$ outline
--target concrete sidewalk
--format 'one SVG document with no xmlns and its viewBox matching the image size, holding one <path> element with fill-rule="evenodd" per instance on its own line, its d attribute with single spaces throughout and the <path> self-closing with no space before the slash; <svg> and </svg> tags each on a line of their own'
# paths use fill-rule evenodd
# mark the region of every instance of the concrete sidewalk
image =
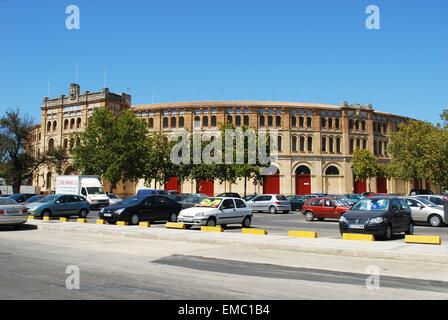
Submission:
<svg viewBox="0 0 448 320">
<path fill-rule="evenodd" d="M 270 235 L 265 236 L 234 233 L 211 233 L 194 230 L 181 230 L 157 228 L 140 228 L 136 226 L 125 226 L 82 224 L 71 222 L 65 223 L 55 222 L 31 221 L 28 225 L 35 225 L 40 230 L 45 231 L 66 232 L 83 234 L 112 236 L 117 237 L 171 241 L 178 241 L 190 243 L 224 245 L 232 247 L 266 249 L 340 256 L 387 259 L 396 260 L 448 264 L 448 245 L 433 245 L 405 244 L 404 240 L 394 241 L 367 242 L 359 241 L 347 241 L 336 239 L 327 239 L 323 238 L 313 239 L 290 238 L 286 236 Z"/>
</svg>

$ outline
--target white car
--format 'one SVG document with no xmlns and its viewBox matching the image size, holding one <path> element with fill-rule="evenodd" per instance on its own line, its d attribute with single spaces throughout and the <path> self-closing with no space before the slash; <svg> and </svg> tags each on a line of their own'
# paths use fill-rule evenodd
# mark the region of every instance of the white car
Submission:
<svg viewBox="0 0 448 320">
<path fill-rule="evenodd" d="M 419 197 L 408 197 L 406 198 L 408 205 L 411 209 L 412 213 L 412 219 L 417 222 L 425 222 L 429 223 L 432 227 L 439 227 L 444 225 L 447 221 L 447 217 L 445 215 L 443 207 L 436 205 L 430 201 L 424 198 Z"/>
<path fill-rule="evenodd" d="M 189 227 L 194 226 L 213 226 L 220 225 L 224 227 L 229 224 L 241 224 L 245 228 L 249 228 L 252 220 L 252 209 L 248 206 L 244 200 L 237 198 L 215 197 L 217 198 L 209 198 L 205 199 L 199 204 L 190 208 L 182 210 L 179 214 L 177 221 L 186 225 Z"/>
<path fill-rule="evenodd" d="M 28 218 L 28 212 L 26 207 L 17 203 L 17 202 L 9 198 L 0 198 L 0 225 L 20 225 L 26 223 Z"/>
</svg>

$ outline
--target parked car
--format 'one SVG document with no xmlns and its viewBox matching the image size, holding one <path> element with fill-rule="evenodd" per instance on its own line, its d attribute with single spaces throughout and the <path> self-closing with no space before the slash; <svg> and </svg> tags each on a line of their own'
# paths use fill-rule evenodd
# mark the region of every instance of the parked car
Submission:
<svg viewBox="0 0 448 320">
<path fill-rule="evenodd" d="M 226 197 L 237 198 L 241 198 L 241 196 L 237 193 L 228 192 L 226 193 L 222 193 L 217 196 L 218 197 Z"/>
<path fill-rule="evenodd" d="M 112 206 L 117 204 L 123 200 L 124 199 L 122 199 L 115 194 L 107 194 L 109 198 L 109 206 Z"/>
<path fill-rule="evenodd" d="M 358 202 L 365 197 L 361 196 L 363 195 L 355 194 L 345 194 L 344 197 L 351 200 L 352 201 L 356 204 Z"/>
<path fill-rule="evenodd" d="M 443 207 L 436 205 L 430 201 L 426 199 L 417 197 L 408 197 L 406 198 L 408 206 L 411 208 L 412 214 L 412 219 L 417 222 L 425 222 L 429 223 L 432 227 L 439 227 L 444 225 L 447 221 L 445 216 Z"/>
<path fill-rule="evenodd" d="M 433 192 L 431 190 L 421 189 L 413 189 L 411 190 L 409 195 L 411 196 L 420 195 L 433 195 Z"/>
<path fill-rule="evenodd" d="M 34 196 L 36 196 L 36 194 L 30 194 L 26 193 L 28 194 L 14 194 L 9 196 L 9 198 L 17 202 L 17 203 L 21 203 L 26 201 L 30 198 Z"/>
<path fill-rule="evenodd" d="M 26 207 L 18 203 L 12 199 L 3 196 L 0 200 L 0 225 L 9 225 L 18 226 L 27 222 L 28 212 Z"/>
<path fill-rule="evenodd" d="M 243 199 L 237 198 L 226 198 L 212 197 L 203 200 L 199 205 L 181 211 L 177 220 L 178 222 L 183 223 L 190 227 L 193 226 L 213 226 L 220 225 L 224 227 L 230 224 L 241 224 L 243 228 L 249 228 L 252 220 L 252 210 Z"/>
<path fill-rule="evenodd" d="M 309 198 L 301 196 L 295 195 L 289 195 L 285 197 L 290 201 L 292 211 L 300 211 L 302 208 L 304 204 Z"/>
<path fill-rule="evenodd" d="M 35 196 L 34 196 L 21 203 L 22 205 L 26 205 L 30 203 L 36 202 L 46 197 L 45 195 L 37 195 Z"/>
<path fill-rule="evenodd" d="M 149 189 L 139 189 L 136 195 L 137 198 L 143 198 L 152 195 L 162 195 L 167 196 L 169 197 L 170 195 L 167 190 Z"/>
<path fill-rule="evenodd" d="M 34 216 L 40 217 L 49 216 L 47 217 L 70 216 L 77 216 L 81 218 L 85 218 L 88 216 L 90 209 L 90 204 L 87 199 L 82 196 L 76 195 L 67 195 L 53 194 L 55 195 L 50 195 L 36 202 L 31 203 L 26 206 L 30 214 Z"/>
<path fill-rule="evenodd" d="M 187 196 L 182 200 L 181 205 L 182 203 L 182 208 L 186 209 L 187 208 L 193 207 L 199 204 L 205 199 L 209 198 L 207 195 L 203 194 L 194 194 Z"/>
<path fill-rule="evenodd" d="M 446 196 L 438 195 L 418 195 L 414 197 L 418 199 L 424 199 L 429 201 L 438 206 L 439 206 L 443 207 L 445 202 L 447 201 L 447 197 Z"/>
<path fill-rule="evenodd" d="M 169 221 L 173 222 L 177 221 L 177 217 L 182 208 L 180 204 L 169 197 L 164 195 L 151 195 L 144 197 L 134 197 L 126 199 L 114 206 L 110 206 L 102 209 L 99 214 L 100 219 L 104 219 L 110 224 L 114 224 L 118 221 L 123 221 L 127 222 L 131 225 L 137 225 L 141 221 Z"/>
<path fill-rule="evenodd" d="M 333 198 L 311 198 L 303 205 L 302 209 L 302 213 L 304 214 L 306 221 L 312 221 L 316 218 L 322 222 L 325 218 L 338 219 L 346 212 L 350 209 L 350 206 L 344 202 L 337 200 Z"/>
<path fill-rule="evenodd" d="M 260 195 L 247 202 L 248 206 L 252 208 L 253 212 L 268 212 L 272 214 L 275 214 L 279 212 L 288 213 L 291 211 L 291 205 L 287 198 L 283 195 L 269 194 Z"/>
<path fill-rule="evenodd" d="M 364 199 L 360 201 L 351 209 L 340 217 L 339 226 L 341 234 L 346 233 L 353 233 L 372 234 L 388 240 L 392 238 L 393 234 L 404 233 L 411 235 L 414 233 L 414 224 L 411 213 L 411 210 L 404 198 L 392 197 L 375 197 Z"/>
<path fill-rule="evenodd" d="M 246 201 L 246 202 L 251 200 L 257 196 L 257 194 L 253 194 L 251 195 L 247 195 L 242 197 L 242 199 Z"/>
</svg>

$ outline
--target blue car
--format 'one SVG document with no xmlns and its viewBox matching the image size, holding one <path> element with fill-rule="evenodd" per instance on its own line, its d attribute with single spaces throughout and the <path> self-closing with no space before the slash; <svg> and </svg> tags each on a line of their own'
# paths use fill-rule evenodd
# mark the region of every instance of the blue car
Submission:
<svg viewBox="0 0 448 320">
<path fill-rule="evenodd" d="M 50 195 L 44 198 L 32 203 L 26 205 L 28 210 L 29 214 L 38 217 L 42 217 L 46 216 L 51 217 L 64 217 L 77 216 L 81 218 L 86 218 L 89 213 L 90 208 L 90 204 L 84 197 L 76 195 L 61 195 L 57 194 L 55 195 Z"/>
</svg>

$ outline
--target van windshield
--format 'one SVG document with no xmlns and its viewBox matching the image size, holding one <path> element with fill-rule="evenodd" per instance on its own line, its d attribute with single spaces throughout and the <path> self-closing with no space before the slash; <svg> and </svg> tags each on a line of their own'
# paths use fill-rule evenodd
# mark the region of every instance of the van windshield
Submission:
<svg viewBox="0 0 448 320">
<path fill-rule="evenodd" d="M 389 204 L 389 200 L 387 199 L 364 199 L 360 201 L 351 209 L 354 211 L 379 211 L 388 210 Z"/>
<path fill-rule="evenodd" d="M 103 194 L 105 193 L 103 189 L 104 188 L 98 187 L 87 187 L 88 194 L 92 195 Z"/>
</svg>

